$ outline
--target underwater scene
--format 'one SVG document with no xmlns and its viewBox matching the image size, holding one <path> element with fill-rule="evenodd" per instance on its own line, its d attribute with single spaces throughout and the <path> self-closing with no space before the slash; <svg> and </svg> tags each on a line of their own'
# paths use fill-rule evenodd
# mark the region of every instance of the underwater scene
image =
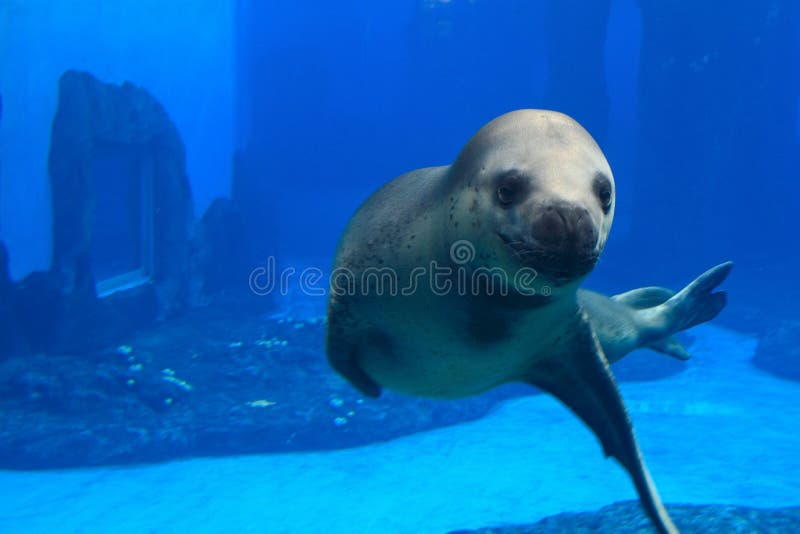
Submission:
<svg viewBox="0 0 800 534">
<path fill-rule="evenodd" d="M 639 0 L 306 0 L 0 0 L 0 533 L 186 532 L 488 534 L 559 533 L 800 533 L 800 4 L 794 0 L 737 1 Z"/>
</svg>

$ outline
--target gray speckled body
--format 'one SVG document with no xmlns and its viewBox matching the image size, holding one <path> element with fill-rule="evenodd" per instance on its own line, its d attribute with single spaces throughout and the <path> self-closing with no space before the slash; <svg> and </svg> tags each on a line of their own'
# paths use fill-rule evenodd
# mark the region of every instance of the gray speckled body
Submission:
<svg viewBox="0 0 800 534">
<path fill-rule="evenodd" d="M 553 394 L 572 410 L 597 434 L 607 455 L 616 457 L 631 475 L 643 505 L 660 532 L 675 532 L 644 465 L 625 409 L 608 365 L 636 347 L 649 346 L 681 358 L 683 353 L 670 343 L 672 333 L 715 316 L 724 305 L 724 295 L 710 292 L 725 276 L 730 266 L 718 268 L 677 294 L 658 288 L 647 288 L 610 298 L 578 288 L 588 272 L 581 258 L 588 257 L 593 263 L 605 244 L 613 217 L 613 178 L 607 161 L 589 134 L 568 116 L 545 110 L 520 110 L 493 120 L 470 140 L 453 165 L 422 169 L 400 176 L 377 191 L 358 210 L 346 228 L 337 250 L 329 307 L 327 350 L 331 365 L 366 395 L 377 396 L 383 387 L 412 395 L 443 398 L 466 397 L 512 381 L 526 381 Z M 493 269 L 510 282 L 506 294 L 481 288 L 464 292 L 437 290 L 429 279 L 437 268 L 451 269 L 442 279 L 456 286 L 461 275 L 470 278 L 482 269 Z M 515 276 L 523 269 L 541 265 L 554 266 L 523 285 Z M 452 255 L 455 244 L 467 242 L 472 251 L 465 261 Z M 591 249 L 572 254 L 579 236 Z M 564 235 L 549 242 L 547 232 L 550 227 Z M 555 205 L 560 217 L 542 218 Z M 559 255 L 578 257 L 560 262 Z M 390 277 L 398 282 L 392 291 Z M 557 269 L 566 264 L 566 275 Z M 529 236 L 533 224 L 535 239 Z"/>
</svg>

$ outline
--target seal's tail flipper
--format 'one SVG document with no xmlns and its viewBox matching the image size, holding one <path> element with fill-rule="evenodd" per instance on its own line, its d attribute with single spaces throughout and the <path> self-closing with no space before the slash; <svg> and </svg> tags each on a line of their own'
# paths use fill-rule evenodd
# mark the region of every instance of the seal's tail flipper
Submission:
<svg viewBox="0 0 800 534">
<path fill-rule="evenodd" d="M 715 318 L 726 305 L 727 296 L 724 291 L 713 291 L 726 279 L 734 264 L 729 261 L 716 266 L 702 274 L 677 294 L 669 289 L 661 287 L 644 287 L 613 296 L 611 300 L 627 306 L 635 310 L 641 329 L 641 345 L 680 360 L 687 360 L 691 357 L 686 348 L 671 335 Z"/>
<path fill-rule="evenodd" d="M 563 351 L 557 350 L 550 358 L 535 362 L 526 378 L 528 382 L 556 396 L 588 425 L 599 439 L 607 456 L 612 456 L 618 460 L 631 476 L 643 507 L 660 533 L 675 534 L 679 531 L 672 522 L 662 503 L 643 460 L 634 434 L 632 425 L 603 352 L 586 316 L 582 314 L 572 331 L 574 335 L 572 344 Z"/>
<path fill-rule="evenodd" d="M 662 353 L 682 361 L 685 361 L 689 360 L 691 356 L 687 349 L 674 337 L 672 336 L 649 343 L 646 347 L 658 352 Z"/>
<path fill-rule="evenodd" d="M 615 295 L 609 298 L 615 301 L 636 309 L 644 309 L 656 306 L 662 304 L 674 296 L 675 292 L 667 288 L 652 286 L 631 290 L 624 293 Z"/>
<path fill-rule="evenodd" d="M 671 318 L 669 330 L 673 333 L 687 329 L 715 318 L 725 306 L 727 299 L 727 294 L 723 291 L 714 292 L 714 289 L 724 281 L 733 267 L 733 262 L 728 261 L 710 269 L 698 277 L 664 304 L 667 310 L 667 316 Z"/>
<path fill-rule="evenodd" d="M 675 296 L 675 292 L 666 288 L 653 286 L 640 288 L 610 297 L 612 300 L 630 307 L 636 310 L 642 310 L 656 307 L 663 304 L 670 299 Z M 689 360 L 691 356 L 688 351 L 676 338 L 670 336 L 665 338 L 660 338 L 645 345 L 646 347 L 658 352 L 665 354 L 682 361 Z"/>
</svg>

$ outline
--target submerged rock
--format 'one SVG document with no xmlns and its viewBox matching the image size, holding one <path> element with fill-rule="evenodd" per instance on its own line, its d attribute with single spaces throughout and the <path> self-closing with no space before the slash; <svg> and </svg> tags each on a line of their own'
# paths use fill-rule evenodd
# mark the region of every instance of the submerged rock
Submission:
<svg viewBox="0 0 800 534">
<path fill-rule="evenodd" d="M 324 321 L 307 322 L 304 328 L 296 330 L 294 321 L 266 320 L 261 315 L 242 312 L 242 307 L 231 303 L 229 307 L 218 305 L 194 309 L 187 314 L 120 339 L 98 350 L 8 357 L 0 361 L 0 469 L 33 469 L 152 462 L 184 457 L 337 449 L 382 441 L 417 432 L 480 418 L 505 398 L 531 392 L 530 387 L 505 388 L 490 394 L 457 402 L 445 402 L 386 394 L 381 399 L 365 401 L 360 394 L 331 370 L 324 356 Z"/>
<path fill-rule="evenodd" d="M 252 266 L 248 265 L 244 237 L 247 231 L 247 225 L 241 212 L 230 199 L 218 198 L 213 201 L 196 226 L 193 242 L 193 283 L 200 287 L 194 288 L 193 299 L 200 300 L 226 293 L 239 297 L 250 294 L 248 279 Z"/>
<path fill-rule="evenodd" d="M 32 352 L 42 352 L 54 349 L 58 342 L 60 323 L 64 316 L 63 301 L 58 282 L 53 273 L 42 271 L 34 271 L 27 276 L 14 286 L 13 297 L 14 313 L 22 335 Z"/>
<path fill-rule="evenodd" d="M 13 285 L 9 275 L 8 262 L 8 254 L 4 243 L 0 240 L 0 359 L 20 351 L 22 343 L 22 339 L 17 321 L 13 303 Z"/>
<path fill-rule="evenodd" d="M 793 507 L 770 509 L 762 509 L 738 506 L 718 505 L 667 505 L 668 511 L 682 534 L 735 533 L 752 533 L 793 534 L 800 531 L 800 507 Z M 622 534 L 650 534 L 654 531 L 651 523 L 643 512 L 639 503 L 635 501 L 626 501 L 613 504 L 592 512 L 566 513 L 550 516 L 530 525 L 507 526 L 458 531 L 450 534 L 559 534 L 563 533 Z"/>
<path fill-rule="evenodd" d="M 94 284 L 139 270 L 153 282 L 158 296 L 159 312 L 165 316 L 184 308 L 189 298 L 190 236 L 193 220 L 193 204 L 186 170 L 184 146 L 176 127 L 161 104 L 145 89 L 128 82 L 118 85 L 103 83 L 88 73 L 69 70 L 60 77 L 57 110 L 53 119 L 48 164 L 52 198 L 53 232 L 53 260 L 51 271 L 57 276 L 63 295 L 81 294 L 91 300 Z"/>
</svg>

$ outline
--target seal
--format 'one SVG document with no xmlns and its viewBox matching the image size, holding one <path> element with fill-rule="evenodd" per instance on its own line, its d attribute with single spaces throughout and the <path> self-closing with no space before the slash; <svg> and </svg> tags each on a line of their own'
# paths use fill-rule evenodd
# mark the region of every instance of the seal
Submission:
<svg viewBox="0 0 800 534">
<path fill-rule="evenodd" d="M 392 180 L 368 198 L 349 221 L 336 251 L 328 304 L 327 352 L 330 365 L 367 396 L 378 396 L 383 388 L 424 397 L 455 398 L 473 395 L 507 382 L 524 381 L 553 394 L 585 422 L 598 437 L 607 456 L 614 456 L 630 474 L 644 508 L 660 532 L 676 532 L 648 473 L 609 365 L 637 347 L 647 346 L 683 359 L 688 354 L 671 335 L 716 316 L 725 304 L 725 293 L 713 291 L 731 269 L 729 262 L 712 269 L 677 294 L 662 288 L 644 288 L 610 298 L 578 288 L 594 267 L 608 237 L 615 209 L 615 183 L 605 156 L 587 131 L 565 114 L 542 110 L 519 110 L 500 116 L 480 129 L 466 144 L 452 165 L 419 169 Z"/>
</svg>

